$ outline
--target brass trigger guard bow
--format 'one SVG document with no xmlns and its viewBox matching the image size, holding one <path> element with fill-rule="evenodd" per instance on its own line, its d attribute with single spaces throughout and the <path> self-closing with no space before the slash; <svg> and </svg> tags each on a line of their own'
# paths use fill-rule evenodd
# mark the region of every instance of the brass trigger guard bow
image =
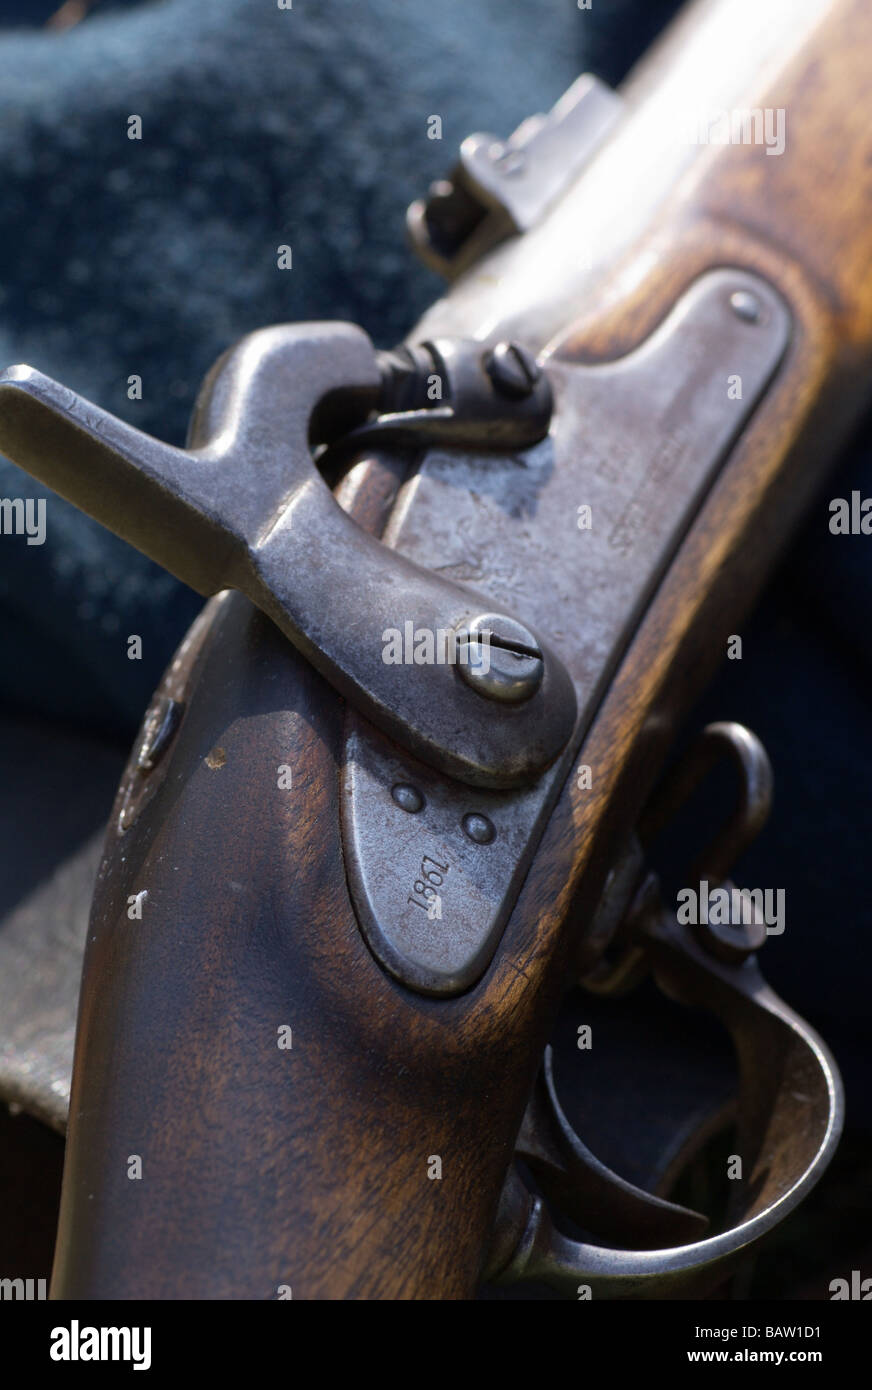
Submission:
<svg viewBox="0 0 872 1390">
<path fill-rule="evenodd" d="M 624 994 L 650 970 L 665 995 L 683 1005 L 707 1010 L 722 1022 L 730 1034 L 738 1062 L 739 1080 L 735 1117 L 737 1151 L 752 1158 L 749 1175 L 739 1182 L 733 1224 L 720 1233 L 700 1238 L 709 1224 L 706 1217 L 633 1186 L 598 1161 L 574 1132 L 558 1100 L 549 1048 L 515 1148 L 546 1196 L 532 1195 L 515 1169 L 511 1169 L 501 1198 L 489 1276 L 502 1282 L 538 1279 L 566 1292 L 613 1299 L 697 1295 L 722 1281 L 736 1262 L 802 1200 L 830 1161 L 841 1134 L 844 1106 L 842 1084 L 833 1059 L 820 1037 L 767 986 L 755 954 L 767 937 L 761 920 L 724 927 L 704 922 L 692 931 L 664 906 L 657 877 L 644 871 L 641 841 L 648 843 L 720 758 L 729 756 L 741 777 L 738 807 L 690 872 L 723 884 L 729 864 L 754 838 L 768 815 L 772 783 L 770 763 L 761 743 L 749 730 L 735 723 L 710 724 L 644 813 L 616 877 L 622 878 L 627 909 L 616 930 L 615 906 L 606 893 L 604 911 L 620 954 L 610 965 L 604 960 L 581 982 L 598 994 Z M 636 1248 L 610 1248 L 567 1238 L 552 1221 L 548 1200 L 596 1236 Z"/>
</svg>

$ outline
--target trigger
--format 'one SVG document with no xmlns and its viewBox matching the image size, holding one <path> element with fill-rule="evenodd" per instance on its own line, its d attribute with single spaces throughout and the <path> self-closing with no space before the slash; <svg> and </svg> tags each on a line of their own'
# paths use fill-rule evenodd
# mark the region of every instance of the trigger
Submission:
<svg viewBox="0 0 872 1390">
<path fill-rule="evenodd" d="M 550 1046 L 545 1049 L 543 1064 L 523 1120 L 515 1152 L 529 1167 L 549 1200 L 593 1237 L 641 1250 L 676 1246 L 700 1239 L 709 1225 L 705 1215 L 657 1197 L 623 1179 L 594 1156 L 571 1127 L 558 1100 L 553 1075 L 553 1054 Z"/>
</svg>

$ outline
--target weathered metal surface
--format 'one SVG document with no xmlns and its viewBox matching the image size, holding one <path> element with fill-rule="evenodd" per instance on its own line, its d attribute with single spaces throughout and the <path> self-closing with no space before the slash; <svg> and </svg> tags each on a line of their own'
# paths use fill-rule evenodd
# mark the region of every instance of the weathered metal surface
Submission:
<svg viewBox="0 0 872 1390">
<path fill-rule="evenodd" d="M 591 74 L 580 76 L 548 115 L 529 117 L 505 143 L 490 134 L 474 134 L 464 140 L 452 179 L 434 183 L 428 198 L 414 202 L 408 211 L 408 226 L 413 245 L 427 266 L 452 279 L 505 237 L 534 227 L 569 187 L 616 122 L 623 106 L 620 97 Z"/>
<path fill-rule="evenodd" d="M 516 1172 L 507 1178 L 492 1254 L 492 1272 L 505 1282 L 536 1277 L 573 1293 L 584 1283 L 593 1295 L 619 1298 L 702 1292 L 724 1278 L 737 1260 L 800 1201 L 830 1161 L 842 1131 L 844 1112 L 842 1085 L 835 1062 L 815 1032 L 766 986 L 755 954 L 768 938 L 763 923 L 750 930 L 743 919 L 715 929 L 705 922 L 685 926 L 664 906 L 658 876 L 646 870 L 637 848 L 657 835 L 720 758 L 730 757 L 740 780 L 736 807 L 690 870 L 690 878 L 703 871 L 722 883 L 736 856 L 745 850 L 765 823 L 771 804 L 772 772 L 764 747 L 752 732 L 734 721 L 708 725 L 646 807 L 629 851 L 620 861 L 625 909 L 619 916 L 608 888 L 600 911 L 623 955 L 609 973 L 604 959 L 591 981 L 596 993 L 623 993 L 650 971 L 668 998 L 713 1014 L 729 1031 L 738 1064 L 738 1095 L 720 1118 L 735 1123 L 734 1144 L 741 1168 L 733 1174 L 727 1228 L 704 1237 L 709 1219 L 634 1187 L 598 1160 L 574 1132 L 558 1100 L 549 1048 L 515 1150 L 533 1171 L 544 1197 L 604 1245 L 569 1240 L 554 1227 L 545 1201 L 527 1191 Z"/>
<path fill-rule="evenodd" d="M 740 1068 L 736 1149 L 744 1167 L 736 1195 L 744 1207 L 727 1229 L 706 1238 L 654 1249 L 611 1248 L 568 1238 L 554 1227 L 544 1200 L 521 1191 L 517 1174 L 510 1175 L 500 1220 L 514 1230 L 516 1242 L 512 1256 L 499 1273 L 501 1280 L 539 1279 L 573 1294 L 585 1283 L 594 1297 L 631 1298 L 697 1295 L 723 1280 L 738 1258 L 790 1213 L 817 1181 L 831 1159 L 841 1133 L 844 1111 L 842 1086 L 833 1058 L 817 1034 L 767 987 L 754 957 L 733 965 L 716 960 L 663 908 L 644 913 L 636 926 L 659 984 L 674 1000 L 715 1013 L 731 1033 Z M 511 1241 L 505 1227 L 495 1242 L 495 1251 L 503 1260 Z M 638 1200 L 629 1193 L 624 1208 Z M 621 1196 L 612 1184 L 613 1199 Z"/>
<path fill-rule="evenodd" d="M 194 412 L 188 449 L 176 449 L 140 432 L 27 366 L 0 373 L 0 446 L 9 457 L 204 595 L 236 587 L 262 609 L 335 688 L 380 729 L 427 762 L 472 785 L 509 786 L 527 783 L 554 760 L 571 733 L 576 713 L 572 686 L 556 655 L 540 640 L 544 673 L 539 688 L 521 706 L 496 709 L 457 677 L 453 664 L 386 663 L 385 632 L 406 626 L 434 635 L 455 632 L 493 604 L 439 572 L 428 573 L 399 551 L 391 556 L 341 509 L 313 462 L 310 439 L 313 416 L 323 401 L 331 402 L 333 421 L 361 421 L 378 405 L 382 380 L 374 348 L 362 329 L 340 323 L 279 326 L 253 333 L 221 358 L 207 378 Z M 491 403 L 491 420 L 517 418 L 510 405 L 498 397 L 477 351 L 479 394 Z M 439 412 L 423 412 L 425 428 L 436 429 Z M 533 403 L 534 437 L 546 426 Z M 400 421 L 417 434 L 422 424 L 417 415 Z"/>
<path fill-rule="evenodd" d="M 580 715 L 573 739 L 560 759 L 529 788 L 509 794 L 466 789 L 406 759 L 351 716 L 343 807 L 348 872 L 364 932 L 378 959 L 402 981 L 432 994 L 448 994 L 469 988 L 492 955 L 545 820 L 629 637 L 723 460 L 771 380 L 790 338 L 790 315 L 779 296 L 758 278 L 737 270 L 713 271 L 693 286 L 647 343 L 619 361 L 588 366 L 549 363 L 556 405 L 550 437 L 530 450 L 508 456 L 431 451 L 405 488 L 385 534 L 386 543 L 428 568 L 491 593 L 502 607 L 522 608 L 551 639 L 574 682 Z M 461 822 L 470 811 L 489 817 L 496 831 L 491 843 L 471 846 Z M 426 800 L 420 812 L 410 817 L 390 796 L 397 782 L 415 785 Z M 738 292 L 753 297 L 761 312 L 754 322 L 737 313 L 730 298 Z M 741 398 L 729 389 L 732 375 L 741 376 Z M 590 529 L 580 529 L 582 507 L 589 508 Z M 438 910 L 429 891 L 438 891 Z"/>
</svg>

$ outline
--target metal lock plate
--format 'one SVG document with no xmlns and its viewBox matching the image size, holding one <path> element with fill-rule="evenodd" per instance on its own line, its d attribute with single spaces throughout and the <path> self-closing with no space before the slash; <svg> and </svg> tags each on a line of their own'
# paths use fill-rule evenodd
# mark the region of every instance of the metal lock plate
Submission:
<svg viewBox="0 0 872 1390">
<path fill-rule="evenodd" d="M 343 826 L 348 876 L 363 931 L 374 954 L 399 981 L 430 995 L 452 995 L 472 987 L 493 956 L 533 852 L 603 692 L 671 558 L 782 358 L 790 336 L 790 313 L 779 295 L 758 277 L 725 268 L 698 279 L 646 343 L 616 362 L 580 366 L 551 359 L 548 368 L 556 404 L 550 435 L 538 445 L 512 455 L 433 449 L 403 489 L 383 541 L 422 566 L 488 595 L 493 604 L 519 610 L 550 641 L 574 683 L 579 713 L 574 735 L 556 762 L 525 789 L 504 792 L 470 789 L 400 753 L 355 713 L 349 712 L 343 790 Z M 468 815 L 487 817 L 494 836 L 473 840 L 463 822 Z M 414 788 L 422 799 L 419 810 L 405 809 L 391 794 L 397 784 Z M 580 529 L 581 507 L 590 507 L 591 529 Z M 741 377 L 741 399 L 729 382 Z"/>
</svg>

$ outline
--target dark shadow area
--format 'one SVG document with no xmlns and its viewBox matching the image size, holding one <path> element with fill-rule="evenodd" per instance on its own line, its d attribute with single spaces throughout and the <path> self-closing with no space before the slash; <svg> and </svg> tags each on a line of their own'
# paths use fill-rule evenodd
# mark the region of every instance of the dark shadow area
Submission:
<svg viewBox="0 0 872 1390">
<path fill-rule="evenodd" d="M 581 12 L 579 20 L 579 37 L 582 43 L 580 58 L 583 66 L 611 85 L 618 85 L 673 17 L 683 8 L 684 0 L 645 0 L 644 5 L 637 0 L 593 0 L 590 10 Z"/>
<path fill-rule="evenodd" d="M 59 1135 L 25 1114 L 11 1114 L 3 1104 L 0 1108 L 0 1206 L 3 1214 L 0 1223 L 0 1270 L 5 1278 L 49 1278 L 53 1256 L 63 1165 L 64 1139 Z"/>
<path fill-rule="evenodd" d="M 50 875 L 52 869 L 65 859 L 106 822 L 127 753 L 124 748 L 40 722 L 7 717 L 0 720 L 0 766 L 3 770 L 0 804 L 0 919 Z"/>
<path fill-rule="evenodd" d="M 129 9 L 142 4 L 144 0 L 0 0 L 0 28 L 33 29 L 46 27 L 59 31 L 71 28 L 87 19 L 118 10 Z"/>
</svg>

